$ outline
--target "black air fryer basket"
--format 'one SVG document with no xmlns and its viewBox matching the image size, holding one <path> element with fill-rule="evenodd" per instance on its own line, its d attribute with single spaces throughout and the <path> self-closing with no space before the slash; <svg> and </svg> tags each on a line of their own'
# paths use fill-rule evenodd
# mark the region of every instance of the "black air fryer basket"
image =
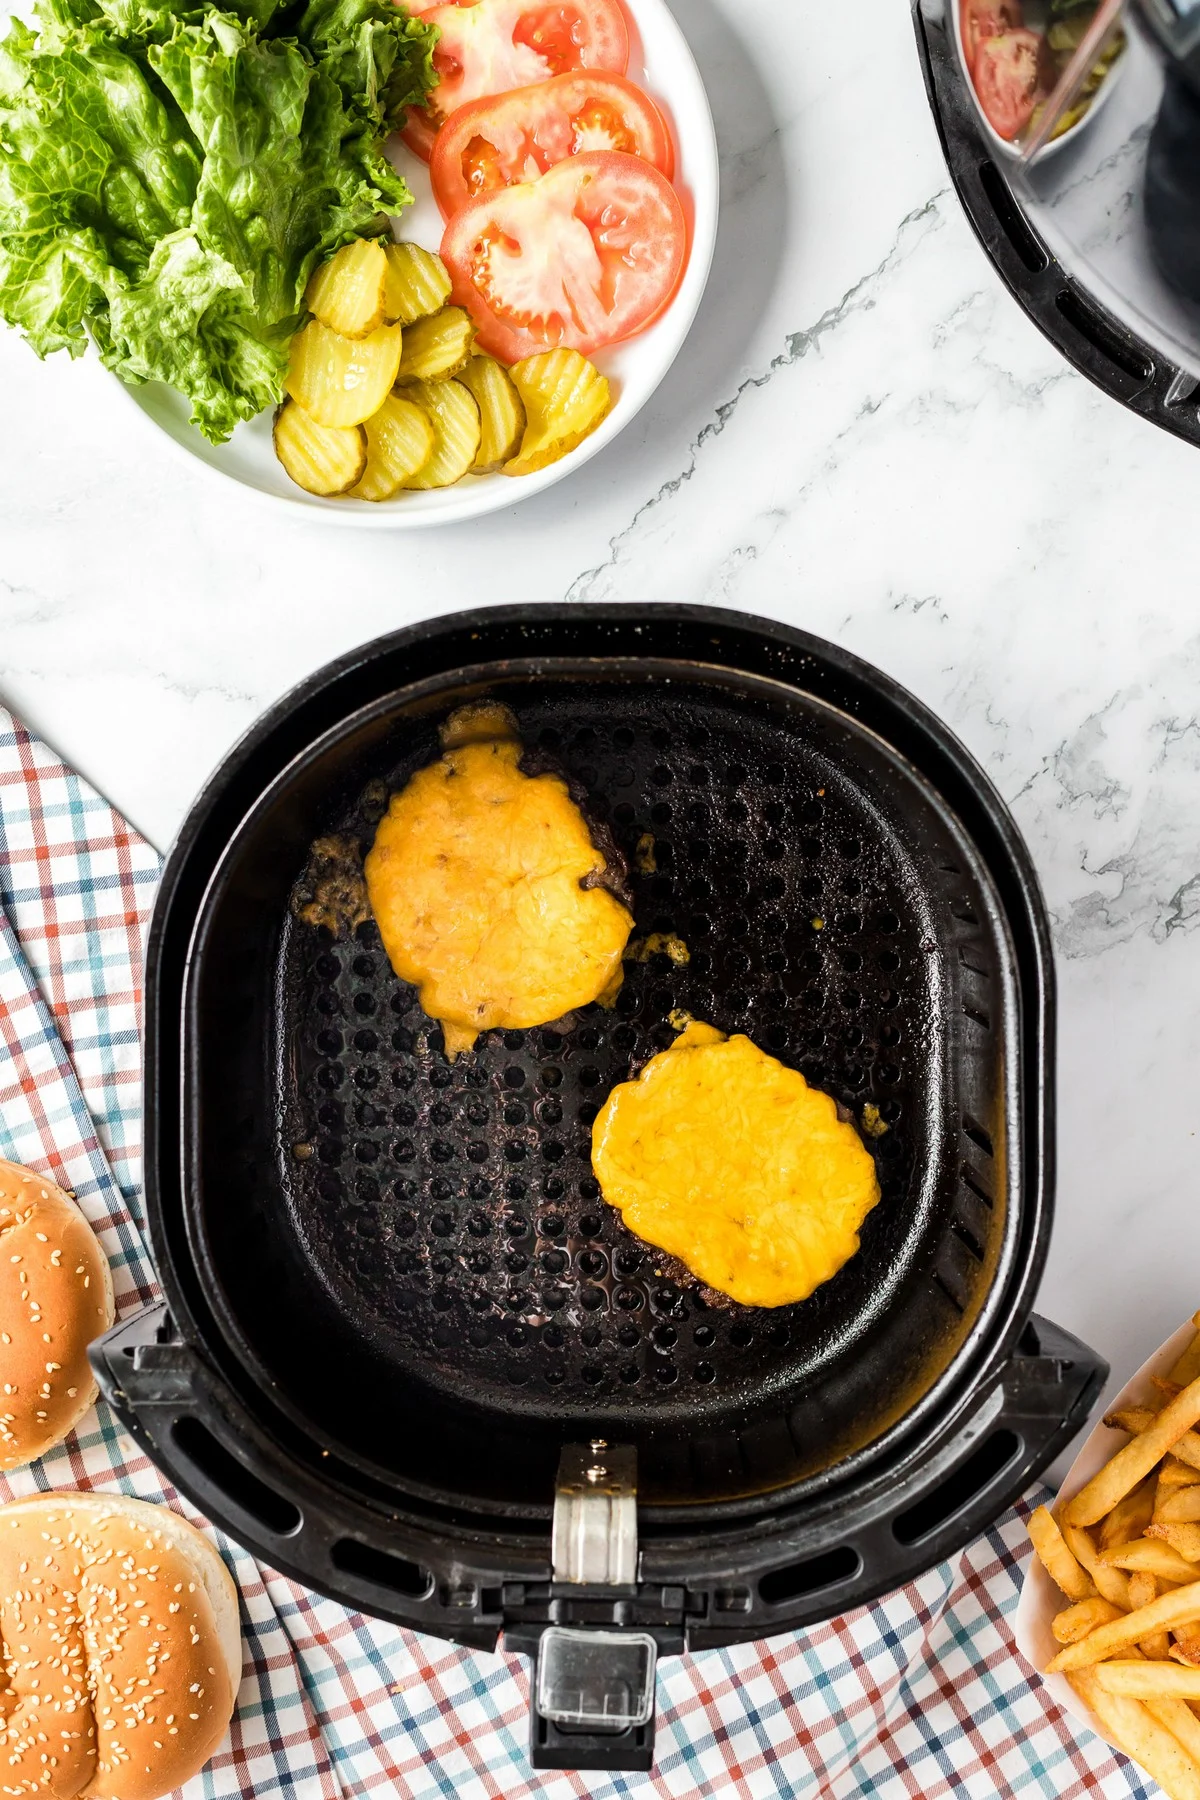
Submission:
<svg viewBox="0 0 1200 1800">
<path fill-rule="evenodd" d="M 535 1660 L 532 1759 L 540 1767 L 649 1768 L 655 1656 L 755 1639 L 810 1624 L 882 1594 L 954 1551 L 995 1518 L 1081 1426 L 1107 1372 L 1091 1351 L 1029 1314 L 1051 1228 L 1053 983 L 1045 913 L 1027 853 L 994 790 L 960 746 L 914 699 L 855 658 L 788 628 L 694 607 L 501 609 L 438 621 L 372 644 L 316 676 L 275 709 L 231 755 L 197 803 L 167 864 L 151 933 L 147 989 L 147 1206 L 165 1303 L 117 1328 L 95 1351 L 103 1391 L 154 1460 L 211 1517 L 272 1565 L 353 1607 L 471 1646 L 523 1650 Z M 368 845 L 390 792 L 438 754 L 438 726 L 455 706 L 488 695 L 511 705 L 526 741 L 580 782 L 633 868 L 637 932 L 682 936 L 691 961 L 630 963 L 615 1011 L 589 1007 L 569 1028 L 492 1033 L 451 1066 L 413 994 L 392 975 L 372 921 L 338 937 L 295 916 L 314 840 Z M 672 1040 L 675 1008 L 760 1042 L 869 1123 L 883 1193 L 851 1262 L 805 1304 L 768 1311 L 717 1303 L 627 1232 L 591 1177 L 590 1126 L 607 1092 Z"/>
</svg>

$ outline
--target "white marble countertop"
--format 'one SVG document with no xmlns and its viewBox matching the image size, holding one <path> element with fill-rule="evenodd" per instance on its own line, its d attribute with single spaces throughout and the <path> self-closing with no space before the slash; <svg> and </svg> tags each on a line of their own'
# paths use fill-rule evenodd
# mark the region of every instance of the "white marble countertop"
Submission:
<svg viewBox="0 0 1200 1800">
<path fill-rule="evenodd" d="M 0 695 L 164 848 L 210 767 L 270 701 L 326 660 L 356 643 L 429 614 L 485 603 L 615 599 L 708 601 L 794 622 L 874 660 L 941 714 L 991 773 L 1031 843 L 1055 922 L 1060 982 L 1058 1218 L 1040 1309 L 1099 1348 L 1123 1376 L 1200 1303 L 1200 1199 L 1196 1179 L 1200 1013 L 1200 653 L 1195 524 L 1200 455 L 1122 410 L 1076 375 L 1023 317 L 978 249 L 950 188 L 922 86 L 907 7 L 892 0 L 747 8 L 735 0 L 676 0 L 710 88 L 723 150 L 724 204 L 714 276 L 691 340 L 654 401 L 616 445 L 552 492 L 474 525 L 421 534 L 353 533 L 279 514 L 208 475 L 161 440 L 93 362 L 39 364 L 14 335 L 0 331 Z"/>
</svg>

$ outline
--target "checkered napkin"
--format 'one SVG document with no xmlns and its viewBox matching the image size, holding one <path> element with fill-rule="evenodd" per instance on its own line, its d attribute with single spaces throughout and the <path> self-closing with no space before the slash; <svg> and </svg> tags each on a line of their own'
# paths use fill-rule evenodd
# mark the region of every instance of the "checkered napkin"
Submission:
<svg viewBox="0 0 1200 1800">
<path fill-rule="evenodd" d="M 659 1675 L 659 1755 L 653 1776 L 532 1775 L 526 1759 L 528 1683 L 521 1659 L 468 1652 L 355 1615 L 285 1579 L 211 1529 L 162 1479 L 102 1404 L 60 1450 L 0 1482 L 0 1500 L 54 1488 L 105 1489 L 170 1503 L 211 1533 L 239 1583 L 245 1658 L 238 1708 L 227 1743 L 187 1791 L 188 1797 L 291 1794 L 302 1800 L 397 1794 L 408 1800 L 509 1800 L 615 1796 L 781 1800 L 818 1795 L 833 1800 L 1102 1796 L 1110 1800 L 1157 1792 L 1139 1770 L 1068 1720 L 1016 1653 L 1009 1626 L 1024 1568 L 1029 1500 L 958 1558 L 876 1604 L 802 1635 L 665 1662 Z M 142 945 L 160 868 L 156 854 L 100 797 L 0 708 L 0 1156 L 33 1166 L 75 1192 L 112 1264 L 119 1317 L 156 1298 L 141 1209 L 139 1019 Z"/>
</svg>

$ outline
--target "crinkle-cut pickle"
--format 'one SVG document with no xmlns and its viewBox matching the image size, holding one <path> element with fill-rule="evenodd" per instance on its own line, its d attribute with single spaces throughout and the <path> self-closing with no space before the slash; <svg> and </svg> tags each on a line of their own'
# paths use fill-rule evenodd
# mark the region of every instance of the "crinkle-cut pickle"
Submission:
<svg viewBox="0 0 1200 1800">
<path fill-rule="evenodd" d="M 398 373 L 398 381 L 448 379 L 459 374 L 470 358 L 476 329 L 465 309 L 456 307 L 446 307 L 437 313 L 405 327 L 403 351 Z"/>
<path fill-rule="evenodd" d="M 450 380 L 439 382 L 411 382 L 404 387 L 404 396 L 420 407 L 429 419 L 434 433 L 434 447 L 426 463 L 402 484 L 408 490 L 429 490 L 451 486 L 471 469 L 479 446 L 481 429 L 479 408 L 470 392 L 459 382 Z"/>
<path fill-rule="evenodd" d="M 398 325 L 382 326 L 361 339 L 345 338 L 314 318 L 293 339 L 285 390 L 318 424 L 346 427 L 364 423 L 379 409 L 395 381 L 402 353 L 402 330 Z"/>
<path fill-rule="evenodd" d="M 546 468 L 571 452 L 595 430 L 613 405 L 609 382 L 594 365 L 575 350 L 559 349 L 532 356 L 513 367 L 510 374 L 526 410 L 527 421 L 518 454 L 504 465 L 504 473 L 519 477 Z"/>
<path fill-rule="evenodd" d="M 481 440 L 474 466 L 477 472 L 493 471 L 515 455 L 525 428 L 526 415 L 523 403 L 507 370 L 496 359 L 484 354 L 472 355 L 457 377 L 472 393 L 479 407 L 481 416 Z"/>
<path fill-rule="evenodd" d="M 438 312 L 449 298 L 452 285 L 450 277 L 440 257 L 413 243 L 386 243 L 387 273 L 385 287 L 386 318 L 405 325 Z"/>
<path fill-rule="evenodd" d="M 273 437 L 276 454 L 286 473 L 300 487 L 310 494 L 329 497 L 345 493 L 362 478 L 368 462 L 367 439 L 362 426 L 334 427 L 320 425 L 292 400 L 280 407 L 274 424 Z"/>
<path fill-rule="evenodd" d="M 352 492 L 355 498 L 381 503 L 391 498 L 408 478 L 425 465 L 433 452 L 435 433 L 427 414 L 409 400 L 393 393 L 386 398 L 378 412 L 360 428 L 365 434 L 367 452 L 365 469 Z"/>
<path fill-rule="evenodd" d="M 306 290 L 305 303 L 314 316 L 332 331 L 351 338 L 362 338 L 387 322 L 385 304 L 388 264 L 384 246 L 378 239 L 359 239 L 342 247 L 314 271 Z"/>
</svg>

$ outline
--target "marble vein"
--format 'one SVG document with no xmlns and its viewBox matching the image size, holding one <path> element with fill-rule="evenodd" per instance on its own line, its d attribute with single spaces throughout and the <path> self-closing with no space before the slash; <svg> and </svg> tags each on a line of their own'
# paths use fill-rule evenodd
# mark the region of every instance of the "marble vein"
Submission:
<svg viewBox="0 0 1200 1800">
<path fill-rule="evenodd" d="M 607 559 L 576 577 L 566 597 L 574 602 L 600 599 L 607 577 L 620 565 L 644 521 L 695 478 L 706 446 L 720 437 L 747 397 L 768 386 L 781 370 L 791 368 L 820 347 L 824 339 L 854 313 L 871 309 L 878 286 L 912 250 L 929 221 L 936 221 L 948 190 L 943 188 L 903 218 L 884 257 L 855 283 L 810 326 L 788 333 L 783 349 L 762 369 L 744 378 L 730 398 L 721 403 L 690 444 L 684 469 L 661 484 L 655 493 L 638 507 L 630 521 L 609 540 Z M 863 406 L 870 411 L 870 399 Z"/>
</svg>

